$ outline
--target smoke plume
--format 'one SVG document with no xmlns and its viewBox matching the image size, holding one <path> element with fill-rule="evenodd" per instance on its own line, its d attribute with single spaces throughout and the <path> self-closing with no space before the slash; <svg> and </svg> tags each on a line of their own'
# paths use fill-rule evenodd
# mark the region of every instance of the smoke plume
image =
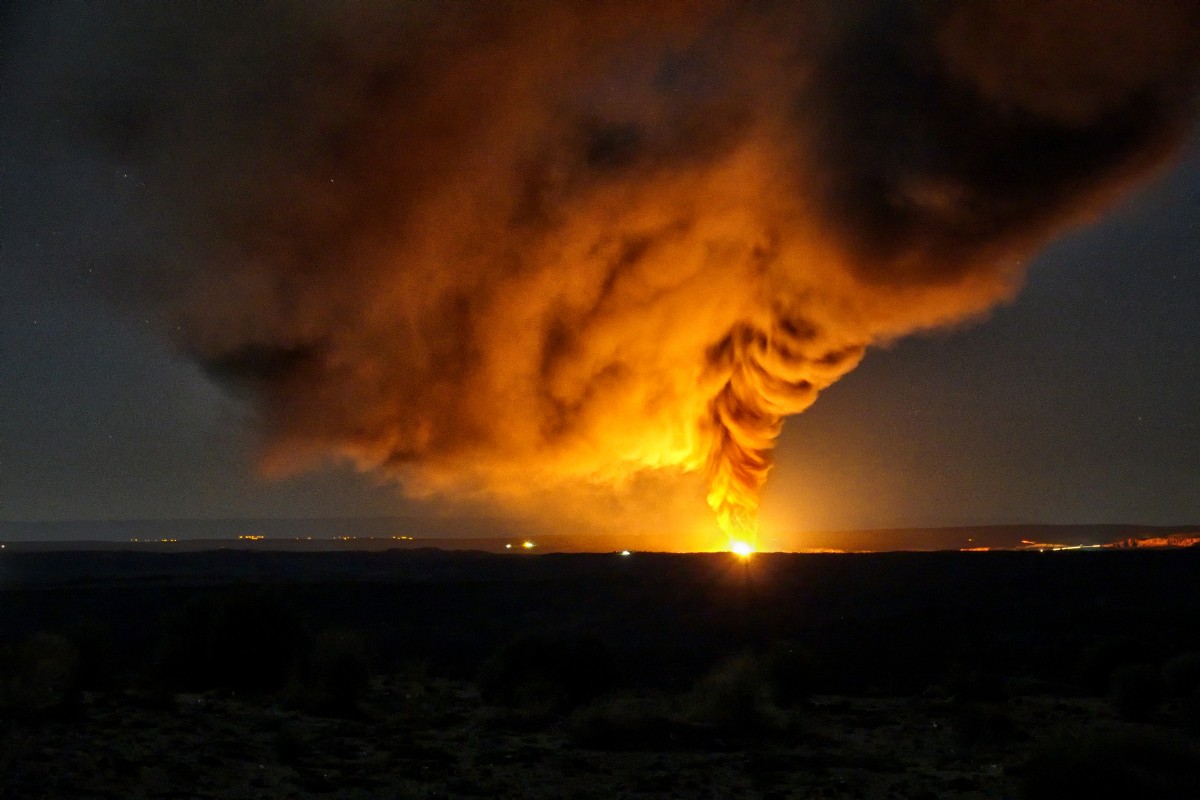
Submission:
<svg viewBox="0 0 1200 800">
<path fill-rule="evenodd" d="M 1019 289 L 1023 260 L 1057 231 L 1093 217 L 1125 187 L 1163 162 L 1191 125 L 1200 52 L 1200 4 L 1191 0 L 997 0 L 853 3 L 612 0 L 323 4 L 90 5 L 81 10 L 55 92 L 72 115 L 71 136 L 131 169 L 145 182 L 144 209 L 162 246 L 130 241 L 118 256 L 113 293 L 149 309 L 182 350 L 257 404 L 266 434 L 265 467 L 285 473 L 334 455 L 394 479 L 409 492 L 484 495 L 502 503 L 572 487 L 620 485 L 649 470 L 701 475 L 725 531 L 752 536 L 758 498 L 784 418 L 804 410 L 877 342 L 978 316 Z"/>
</svg>

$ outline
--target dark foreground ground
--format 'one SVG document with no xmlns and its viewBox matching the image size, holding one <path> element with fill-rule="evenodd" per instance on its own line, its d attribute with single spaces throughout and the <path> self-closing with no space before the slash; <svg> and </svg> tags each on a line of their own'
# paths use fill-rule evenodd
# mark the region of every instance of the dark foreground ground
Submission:
<svg viewBox="0 0 1200 800">
<path fill-rule="evenodd" d="M 1200 549 L 1174 551 L 837 555 L 759 555 L 746 565 L 727 555 L 495 555 L 425 551 L 377 553 L 0 553 L 0 798 L 74 797 L 649 798 L 1198 798 L 1200 790 Z"/>
</svg>

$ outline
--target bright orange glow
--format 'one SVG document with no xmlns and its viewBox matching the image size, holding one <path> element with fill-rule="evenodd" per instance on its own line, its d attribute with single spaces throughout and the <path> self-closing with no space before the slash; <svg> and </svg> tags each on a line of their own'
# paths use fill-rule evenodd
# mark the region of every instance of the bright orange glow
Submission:
<svg viewBox="0 0 1200 800">
<path fill-rule="evenodd" d="M 730 544 L 730 551 L 742 559 L 747 559 L 756 552 L 755 548 L 747 542 L 734 540 Z"/>
</svg>

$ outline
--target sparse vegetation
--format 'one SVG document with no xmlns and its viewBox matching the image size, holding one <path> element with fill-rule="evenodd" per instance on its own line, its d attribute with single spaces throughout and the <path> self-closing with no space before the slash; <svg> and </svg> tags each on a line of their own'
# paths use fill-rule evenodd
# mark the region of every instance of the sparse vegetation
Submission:
<svg viewBox="0 0 1200 800">
<path fill-rule="evenodd" d="M 274 757 L 282 763 L 291 766 L 301 765 L 310 757 L 312 748 L 311 738 L 296 724 L 283 724 L 276 733 L 273 742 Z"/>
<path fill-rule="evenodd" d="M 985 750 L 1005 744 L 1022 735 L 1005 705 L 985 702 L 965 702 L 954 707 L 950 719 L 958 744 L 969 751 Z"/>
<path fill-rule="evenodd" d="M 1043 747 L 1031 757 L 1021 772 L 1022 800 L 1062 800 L 1066 798 L 1112 798 L 1116 800 L 1192 800 L 1200 795 L 1200 751 L 1195 744 L 1178 737 L 1143 732 L 1135 734 L 1111 734 L 1055 741 Z"/>
<path fill-rule="evenodd" d="M 66 714 L 75 710 L 80 700 L 79 669 L 79 653 L 73 644 L 63 636 L 53 633 L 39 632 L 5 649 L 0 655 L 0 713 L 33 718 Z"/>
<path fill-rule="evenodd" d="M 1082 691 L 1095 696 L 1104 696 L 1111 688 L 1111 680 L 1113 672 L 1119 666 L 1138 662 L 1143 649 L 1135 640 L 1127 636 L 1103 636 L 1095 639 L 1083 651 L 1079 660 L 1077 681 Z"/>
<path fill-rule="evenodd" d="M 596 638 L 564 635 L 527 635 L 514 640 L 498 649 L 482 666 L 477 681 L 481 698 L 485 703 L 539 713 L 553 713 L 572 709 L 615 687 L 617 683 L 613 661 L 605 644 Z"/>
<path fill-rule="evenodd" d="M 1153 716 L 1159 708 L 1164 698 L 1164 691 L 1159 670 L 1148 664 L 1127 664 L 1114 669 L 1111 677 L 1109 698 L 1118 714 L 1129 720 L 1146 720 Z"/>
<path fill-rule="evenodd" d="M 813 693 L 819 671 L 818 661 L 812 650 L 798 642 L 780 640 L 773 643 L 763 655 L 763 674 L 770 688 L 772 700 L 782 707 L 793 707 L 808 699 Z"/>
<path fill-rule="evenodd" d="M 155 672 L 162 685 L 179 690 L 204 690 L 218 688 L 239 691 L 268 692 L 280 689 L 295 669 L 299 658 L 306 649 L 306 635 L 298 616 L 275 598 L 261 591 L 238 590 L 225 595 L 205 595 L 166 617 L 155 657 Z"/>
<path fill-rule="evenodd" d="M 742 654 L 726 660 L 698 681 L 687 704 L 686 715 L 691 721 L 736 734 L 752 734 L 783 730 L 786 724 L 786 717 L 776 704 L 765 664 L 762 659 L 750 654 Z"/>
<path fill-rule="evenodd" d="M 65 631 L 66 636 L 78 652 L 78 677 L 80 689 L 98 691 L 111 690 L 118 680 L 120 657 L 113 639 L 113 633 L 110 625 L 100 622 L 89 616 L 80 620 Z"/>
<path fill-rule="evenodd" d="M 1191 637 L 1193 597 L 1167 607 L 1149 601 L 1144 588 L 1196 571 L 1190 554 L 1176 553 L 1141 572 L 1117 569 L 1118 556 L 988 559 L 920 556 L 796 558 L 794 572 L 764 558 L 755 606 L 731 605 L 702 558 L 496 560 L 439 553 L 436 567 L 355 572 L 352 580 L 260 582 L 262 577 L 175 583 L 169 575 L 45 589 L 5 589 L 0 614 L 0 796 L 127 796 L 134 784 L 210 798 L 254 791 L 268 796 L 311 797 L 336 793 L 493 796 L 866 797 L 1128 797 L 1196 798 L 1188 740 L 1200 745 L 1200 701 L 1194 669 L 1200 636 Z M 1088 616 L 1096 584 L 1120 601 L 1120 614 Z M 1081 663 L 1114 690 L 1108 697 L 1081 694 Z M 988 593 L 987 582 L 1005 587 L 1050 582 L 1055 591 Z M 864 566 L 877 570 L 880 583 L 860 587 L 853 579 Z M 234 557 L 237 576 L 253 571 Z M 945 583 L 948 566 L 961 572 Z"/>
<path fill-rule="evenodd" d="M 1200 687 L 1181 700 L 1180 711 L 1184 723 L 1189 730 L 1194 733 L 1200 734 Z"/>
<path fill-rule="evenodd" d="M 1200 689 L 1200 652 L 1190 652 L 1175 657 L 1169 660 L 1163 665 L 1162 674 L 1163 682 L 1168 693 L 1172 697 L 1187 697 Z"/>
<path fill-rule="evenodd" d="M 620 693 L 600 698 L 578 709 L 570 718 L 569 731 L 573 741 L 580 746 L 593 749 L 631 751 L 641 750 L 672 749 L 680 744 L 680 730 L 686 726 L 678 720 L 679 715 L 670 698 L 662 695 L 640 695 L 629 693 Z"/>
<path fill-rule="evenodd" d="M 366 644 L 362 636 L 356 632 L 341 630 L 327 630 L 317 636 L 302 666 L 287 688 L 287 696 L 292 705 L 314 713 L 336 716 L 353 716 L 359 712 L 359 705 L 369 688 L 371 672 Z"/>
</svg>

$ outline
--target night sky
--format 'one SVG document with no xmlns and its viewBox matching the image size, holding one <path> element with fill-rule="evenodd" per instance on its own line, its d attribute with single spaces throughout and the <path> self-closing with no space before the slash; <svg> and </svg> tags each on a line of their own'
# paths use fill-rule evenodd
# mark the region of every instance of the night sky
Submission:
<svg viewBox="0 0 1200 800">
<path fill-rule="evenodd" d="M 485 448 L 490 433 L 392 452 L 375 467 L 359 473 L 348 461 L 321 461 L 298 474 L 268 479 L 256 465 L 271 439 L 294 440 L 296 420 L 322 419 L 331 399 L 315 411 L 279 400 L 281 356 L 219 342 L 224 318 L 195 320 L 143 302 L 146 262 L 205 262 L 216 253 L 198 233 L 211 228 L 177 217 L 190 191 L 186 172 L 165 169 L 163 153 L 184 151 L 192 161 L 233 162 L 224 150 L 198 147 L 217 126 L 200 125 L 195 141 L 176 151 L 167 134 L 144 132 L 154 114 L 92 130 L 87 122 L 125 114 L 126 98 L 99 100 L 84 113 L 74 107 L 99 82 L 76 75 L 120 60 L 122 37 L 87 39 L 97 54 L 57 51 L 104 24 L 74 18 L 75 4 L 38 11 L 19 3 L 1 28 L 0 148 L 0 521 L 384 516 L 529 514 L 539 500 L 494 503 L 454 484 L 425 500 L 408 499 L 395 483 L 410 480 L 391 466 L 398 461 L 453 475 L 463 459 L 498 451 L 497 463 L 522 465 L 534 450 Z M 763 496 L 762 523 L 769 530 L 814 530 L 1040 522 L 1186 524 L 1200 521 L 1200 141 L 1192 132 L 1181 149 L 1096 221 L 1056 235 L 1030 257 L 1021 294 L 981 318 L 869 345 L 863 363 L 826 389 L 811 408 L 786 420 Z M 149 108 L 176 90 L 120 84 Z M 364 423 L 356 417 L 321 434 L 331 450 Z M 281 217 L 257 195 L 244 203 L 257 220 Z M 183 281 L 164 290 L 177 303 L 194 290 Z M 219 305 L 219 290 L 201 288 L 198 304 Z M 694 169 L 680 166 L 654 151 L 654 163 L 665 170 Z M 354 240 L 377 242 L 384 219 Z M 932 237 L 918 246 L 941 253 L 942 241 Z M 886 256 L 891 243 L 860 245 Z M 263 424 L 262 415 L 283 417 L 281 425 Z M 143 138 L 125 150 L 120 136 Z M 194 195 L 211 199 L 212 185 Z M 157 56 L 179 64 L 185 56 Z"/>
<path fill-rule="evenodd" d="M 1200 517 L 1200 243 L 1200 147 L 1193 145 L 1177 166 L 1094 224 L 1059 239 L 1032 260 L 1025 289 L 1014 303 L 998 308 L 987 320 L 961 329 L 910 338 L 870 354 L 860 367 L 827 391 L 813 408 L 788 423 L 768 490 L 768 512 L 812 519 L 812 529 L 1027 523 L 1097 523 L 1194 524 Z"/>
</svg>

